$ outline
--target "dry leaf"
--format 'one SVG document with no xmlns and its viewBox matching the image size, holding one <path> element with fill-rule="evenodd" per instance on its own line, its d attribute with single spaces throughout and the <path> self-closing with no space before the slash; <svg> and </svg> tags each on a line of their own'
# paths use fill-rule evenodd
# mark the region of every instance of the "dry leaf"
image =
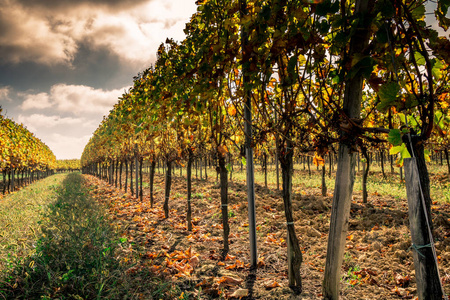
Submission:
<svg viewBox="0 0 450 300">
<path fill-rule="evenodd" d="M 248 289 L 237 289 L 237 290 L 233 292 L 230 296 L 232 298 L 238 298 L 247 297 L 248 295 Z"/>
<path fill-rule="evenodd" d="M 191 258 L 190 258 L 189 262 L 192 267 L 194 268 L 198 265 L 200 261 L 198 257 L 199 256 L 195 256 Z"/>
<path fill-rule="evenodd" d="M 280 287 L 280 285 L 277 281 L 273 280 L 275 281 L 270 281 L 265 284 L 264 285 L 265 289 L 269 290 L 277 287 Z"/>
<path fill-rule="evenodd" d="M 356 248 L 356 250 L 361 251 L 367 251 L 369 247 L 367 246 L 363 246 L 357 245 Z"/>
<path fill-rule="evenodd" d="M 403 276 L 397 273 L 394 277 L 396 284 L 397 285 L 401 287 L 405 287 L 409 285 L 411 278 L 409 275 Z"/>
<path fill-rule="evenodd" d="M 228 276 L 224 276 L 220 278 L 217 283 L 222 286 L 230 286 L 242 284 L 243 280 L 239 278 L 235 278 Z"/>
</svg>

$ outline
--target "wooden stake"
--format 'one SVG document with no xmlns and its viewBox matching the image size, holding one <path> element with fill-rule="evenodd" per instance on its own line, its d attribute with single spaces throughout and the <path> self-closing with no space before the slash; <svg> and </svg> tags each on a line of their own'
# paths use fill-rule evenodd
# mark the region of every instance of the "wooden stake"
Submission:
<svg viewBox="0 0 450 300">
<path fill-rule="evenodd" d="M 420 186 L 419 175 L 416 158 L 404 158 L 405 178 L 405 183 L 407 192 L 409 216 L 411 235 L 413 256 L 417 286 L 417 293 L 420 300 L 442 300 L 442 292 L 434 250 L 434 243 L 430 239 L 429 228 L 431 220 L 427 220 L 425 213 L 425 208 L 423 207 L 422 194 Z"/>
</svg>

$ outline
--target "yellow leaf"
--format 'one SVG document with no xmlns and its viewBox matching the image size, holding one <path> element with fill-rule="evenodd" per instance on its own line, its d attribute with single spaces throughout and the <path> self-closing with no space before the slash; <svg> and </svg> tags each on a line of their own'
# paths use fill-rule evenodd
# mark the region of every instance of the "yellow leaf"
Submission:
<svg viewBox="0 0 450 300">
<path fill-rule="evenodd" d="M 219 145 L 217 149 L 219 153 L 223 156 L 227 153 L 228 153 L 228 149 L 227 149 L 226 145 Z"/>
<path fill-rule="evenodd" d="M 228 114 L 231 116 L 235 116 L 236 114 L 236 109 L 234 105 L 230 105 L 228 108 Z"/>
<path fill-rule="evenodd" d="M 313 161 L 314 165 L 319 166 L 324 166 L 324 162 L 325 163 L 323 158 L 316 153 L 315 154 L 315 155 L 313 159 Z"/>
</svg>

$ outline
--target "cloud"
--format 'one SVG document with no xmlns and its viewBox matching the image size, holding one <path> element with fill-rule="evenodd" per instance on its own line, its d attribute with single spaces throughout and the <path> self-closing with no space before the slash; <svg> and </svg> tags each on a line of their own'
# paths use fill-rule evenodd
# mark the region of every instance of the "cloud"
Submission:
<svg viewBox="0 0 450 300">
<path fill-rule="evenodd" d="M 79 159 L 83 150 L 85 146 L 89 141 L 90 135 L 76 136 L 72 136 L 56 133 L 55 133 L 48 136 L 45 141 L 45 144 L 49 146 L 49 147 L 55 155 L 57 159 Z"/>
<path fill-rule="evenodd" d="M 40 109 L 47 109 L 51 108 L 54 112 L 58 112 L 76 116 L 91 115 L 102 116 L 108 114 L 109 111 L 128 87 L 120 89 L 109 90 L 97 89 L 88 86 L 80 85 L 57 84 L 52 86 L 49 93 L 28 94 L 24 93 L 19 93 L 25 100 L 20 107 L 24 111 Z"/>
<path fill-rule="evenodd" d="M 148 0 L 79 0 L 75 1 L 71 0 L 60 0 L 56 1 L 52 0 L 41 0 L 37 1 L 33 0 L 18 0 L 18 2 L 27 7 L 31 7 L 44 10 L 65 10 L 72 9 L 76 7 L 81 5 L 86 6 L 93 8 L 100 8 L 107 9 L 111 11 L 117 11 L 137 5 L 143 2 L 148 2 Z"/>
<path fill-rule="evenodd" d="M 33 132 L 37 132 L 44 128 L 53 128 L 57 127 L 61 128 L 64 126 L 86 126 L 86 123 L 84 119 L 80 118 L 63 117 L 56 115 L 33 114 L 28 116 L 22 114 L 18 116 L 18 122 L 23 123 L 29 130 Z"/>
<path fill-rule="evenodd" d="M 148 64 L 155 59 L 155 55 L 158 45 L 168 37 L 180 40 L 184 38 L 183 30 L 186 22 L 189 20 L 187 12 L 194 13 L 196 9 L 195 1 L 178 0 L 169 2 L 152 0 L 130 1 L 109 0 L 95 1 L 72 1 L 66 0 L 62 1 L 0 0 L 0 28 L 2 32 L 0 36 L 0 63 L 12 63 L 33 62 L 46 65 L 66 65 L 71 67 L 81 44 L 86 44 L 94 50 L 102 49 L 115 54 L 121 60 L 136 64 Z"/>
<path fill-rule="evenodd" d="M 58 159 L 80 158 L 82 152 L 92 133 L 100 121 L 101 117 L 94 118 L 78 117 L 63 117 L 53 114 L 47 115 L 38 113 L 34 113 L 30 115 L 24 114 L 20 114 L 17 119 L 17 123 L 22 123 L 28 130 L 32 132 L 47 145 L 48 145 L 57 158 Z"/>
<path fill-rule="evenodd" d="M 0 101 L 10 102 L 12 101 L 10 97 L 11 88 L 9 87 L 4 87 L 0 88 Z"/>
<path fill-rule="evenodd" d="M 75 115 L 81 115 L 86 113 L 91 114 L 98 114 L 103 115 L 107 114 L 112 107 L 117 102 L 119 97 L 124 93 L 125 89 L 118 89 L 107 91 L 86 86 L 61 84 L 57 84 L 52 87 L 50 92 L 53 104 L 59 112 L 69 112 Z"/>
<path fill-rule="evenodd" d="M 49 95 L 46 93 L 38 93 L 40 94 L 30 95 L 23 94 L 26 98 L 21 107 L 23 110 L 36 109 L 43 109 L 51 107 L 52 105 L 50 102 Z"/>
<path fill-rule="evenodd" d="M 0 28 L 2 32 L 0 36 L 0 62 L 7 62 L 18 63 L 22 61 L 32 61 L 43 64 L 48 64 L 67 63 L 72 61 L 77 49 L 76 42 L 72 37 L 57 30 L 51 30 L 45 17 L 39 14 L 35 14 L 28 8 L 17 5 L 12 1 L 5 5 L 0 5 Z"/>
<path fill-rule="evenodd" d="M 28 130 L 32 132 L 46 144 L 49 146 L 58 159 L 80 158 L 82 152 L 90 137 L 100 121 L 101 117 L 94 118 L 76 117 L 62 117 L 58 115 L 32 114 L 30 115 L 20 114 L 17 119 L 17 123 L 22 123 Z"/>
</svg>

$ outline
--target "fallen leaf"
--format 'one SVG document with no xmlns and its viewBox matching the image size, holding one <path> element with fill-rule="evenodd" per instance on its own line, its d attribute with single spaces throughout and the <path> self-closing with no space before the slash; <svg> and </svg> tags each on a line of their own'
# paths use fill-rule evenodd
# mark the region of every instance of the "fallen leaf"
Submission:
<svg viewBox="0 0 450 300">
<path fill-rule="evenodd" d="M 199 256 L 195 256 L 191 258 L 190 258 L 189 262 L 192 267 L 194 268 L 198 265 L 200 261 L 198 257 Z"/>
<path fill-rule="evenodd" d="M 367 251 L 369 247 L 367 246 L 363 246 L 357 245 L 356 248 L 356 250 L 361 251 Z"/>
<path fill-rule="evenodd" d="M 274 281 L 270 281 L 265 284 L 264 285 L 265 289 L 269 290 L 277 287 L 280 287 L 280 285 L 277 281 L 273 280 Z"/>
<path fill-rule="evenodd" d="M 196 287 L 207 285 L 209 282 L 207 279 L 203 279 L 200 283 L 196 284 Z"/>
<path fill-rule="evenodd" d="M 259 259 L 257 265 L 258 268 L 264 267 L 266 265 L 264 261 L 264 257 L 263 257 Z"/>
<path fill-rule="evenodd" d="M 394 277 L 396 284 L 397 285 L 403 287 L 404 287 L 408 286 L 411 280 L 411 277 L 409 275 L 403 276 L 397 273 Z"/>
<path fill-rule="evenodd" d="M 238 298 L 247 297 L 248 295 L 248 289 L 237 289 L 237 290 L 233 292 L 230 296 L 232 298 Z"/>
<path fill-rule="evenodd" d="M 242 284 L 243 280 L 239 278 L 236 278 L 228 276 L 223 276 L 216 282 L 221 286 L 230 286 Z"/>
<path fill-rule="evenodd" d="M 225 261 L 230 260 L 232 260 L 236 258 L 236 256 L 234 256 L 227 254 L 225 258 Z"/>
</svg>

